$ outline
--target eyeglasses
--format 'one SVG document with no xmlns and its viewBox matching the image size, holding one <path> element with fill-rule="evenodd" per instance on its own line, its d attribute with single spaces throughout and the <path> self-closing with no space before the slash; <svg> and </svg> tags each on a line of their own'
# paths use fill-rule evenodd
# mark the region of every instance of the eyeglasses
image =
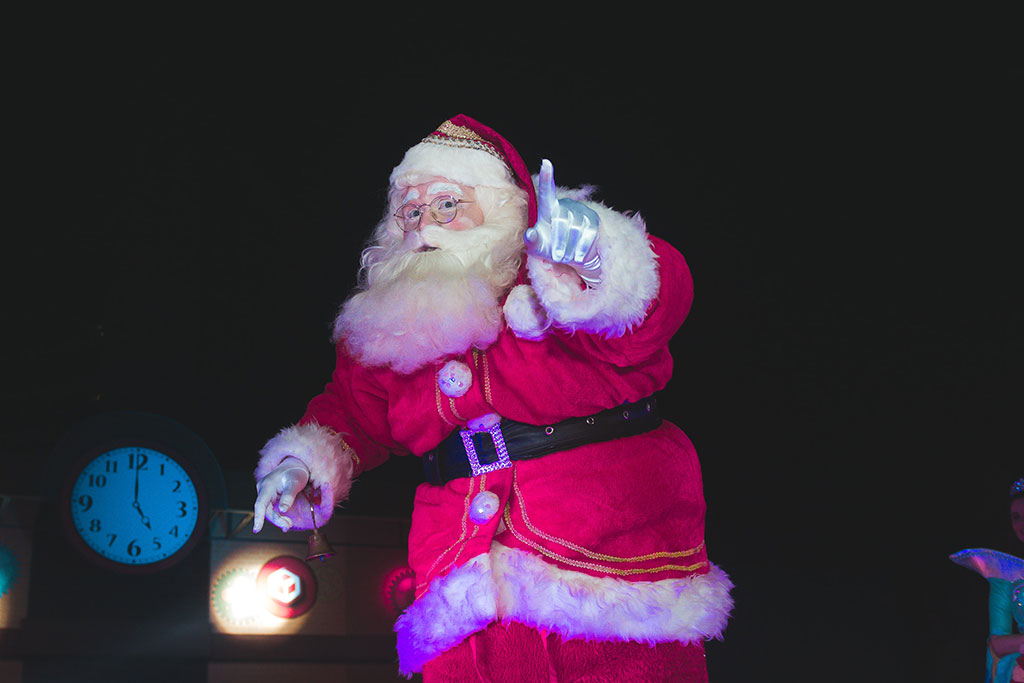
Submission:
<svg viewBox="0 0 1024 683">
<path fill-rule="evenodd" d="M 398 224 L 405 233 L 418 229 L 424 214 L 423 208 L 428 206 L 430 215 L 437 224 L 442 225 L 452 222 L 456 217 L 460 205 L 471 202 L 445 195 L 436 197 L 428 204 L 418 204 L 411 202 L 404 204 L 395 215 Z"/>
</svg>

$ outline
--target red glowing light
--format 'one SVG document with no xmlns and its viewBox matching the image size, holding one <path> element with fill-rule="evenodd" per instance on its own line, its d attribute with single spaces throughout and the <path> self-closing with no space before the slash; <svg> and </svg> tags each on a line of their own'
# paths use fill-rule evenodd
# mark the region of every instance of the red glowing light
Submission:
<svg viewBox="0 0 1024 683">
<path fill-rule="evenodd" d="M 415 575 L 412 569 L 408 567 L 399 567 L 388 573 L 383 582 L 383 601 L 388 610 L 395 616 L 400 614 L 415 600 Z"/>
<path fill-rule="evenodd" d="M 285 618 L 295 618 L 309 611 L 316 601 L 317 585 L 315 577 L 307 565 L 296 557 L 288 556 L 280 556 L 270 560 L 260 569 L 256 581 L 258 589 L 263 597 L 264 608 L 274 615 Z"/>
</svg>

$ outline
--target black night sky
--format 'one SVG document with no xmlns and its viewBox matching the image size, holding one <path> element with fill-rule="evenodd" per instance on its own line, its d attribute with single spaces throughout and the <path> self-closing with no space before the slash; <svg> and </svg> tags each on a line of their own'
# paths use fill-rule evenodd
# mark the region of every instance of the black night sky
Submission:
<svg viewBox="0 0 1024 683">
<path fill-rule="evenodd" d="M 250 472 L 263 441 L 300 416 L 333 369 L 330 321 L 354 281 L 360 247 L 381 210 L 387 175 L 406 149 L 454 113 L 467 113 L 504 134 L 536 173 L 542 158 L 552 159 L 559 184 L 595 184 L 604 203 L 643 214 L 651 232 L 670 240 L 688 259 L 696 285 L 695 307 L 672 345 L 677 369 L 661 405 L 695 442 L 705 474 L 709 555 L 734 578 L 737 606 L 724 640 L 708 646 L 711 680 L 980 680 L 987 624 L 985 582 L 946 559 L 965 546 L 1024 552 L 1010 535 L 1005 493 L 1021 469 L 1020 255 L 1012 239 L 1020 229 L 1022 60 L 997 38 L 957 29 L 910 40 L 902 30 L 833 31 L 749 40 L 727 29 L 718 41 L 691 24 L 677 34 L 652 31 L 656 23 L 480 27 L 475 40 L 438 38 L 460 27 L 436 28 L 429 12 L 412 12 L 409 32 L 376 22 L 315 35 L 231 32 L 179 41 L 136 32 L 131 40 L 111 40 L 64 29 L 29 42 L 7 66 L 7 165 L 14 174 L 3 254 L 5 335 L 0 493 L 47 494 L 35 471 L 57 437 L 75 421 L 104 410 L 127 409 L 164 414 L 189 426 L 207 442 L 226 472 Z M 344 514 L 408 514 L 420 472 L 413 459 L 395 459 L 363 478 Z M 368 47 L 351 42 L 366 31 Z"/>
</svg>

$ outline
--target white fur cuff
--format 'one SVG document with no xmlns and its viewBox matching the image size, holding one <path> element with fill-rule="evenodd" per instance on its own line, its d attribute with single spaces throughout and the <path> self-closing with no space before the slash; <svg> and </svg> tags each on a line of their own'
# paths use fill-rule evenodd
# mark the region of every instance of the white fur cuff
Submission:
<svg viewBox="0 0 1024 683">
<path fill-rule="evenodd" d="M 322 502 L 314 507 L 317 525 L 322 527 L 332 515 L 334 506 L 348 497 L 353 477 L 353 453 L 339 434 L 328 428 L 317 424 L 310 423 L 286 428 L 270 439 L 260 452 L 261 457 L 255 471 L 255 477 L 258 481 L 275 469 L 287 456 L 293 456 L 303 462 L 310 471 L 310 481 L 314 488 L 320 488 Z M 308 506 L 297 502 L 286 515 L 295 522 L 295 528 L 313 528 Z"/>
<path fill-rule="evenodd" d="M 400 616 L 395 625 L 400 673 L 407 677 L 422 670 L 428 661 L 457 645 L 470 635 L 484 628 L 497 618 L 497 592 L 491 574 L 490 560 L 487 555 L 478 555 L 446 576 L 435 579 L 424 594 Z"/>
<path fill-rule="evenodd" d="M 638 214 L 625 215 L 593 202 L 586 204 L 597 212 L 601 221 L 597 244 L 602 266 L 602 281 L 594 288 L 582 290 L 576 284 L 558 276 L 553 264 L 532 256 L 528 257 L 527 264 L 532 284 L 542 304 L 556 327 L 570 331 L 578 330 L 613 337 L 620 336 L 642 323 L 650 304 L 658 294 L 660 283 L 655 254 L 647 238 L 644 222 Z"/>
</svg>

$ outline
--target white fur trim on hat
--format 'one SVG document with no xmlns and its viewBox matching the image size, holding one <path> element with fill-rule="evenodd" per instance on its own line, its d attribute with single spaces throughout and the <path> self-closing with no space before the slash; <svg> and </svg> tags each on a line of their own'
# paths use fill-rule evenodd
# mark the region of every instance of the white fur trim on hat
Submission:
<svg viewBox="0 0 1024 683">
<path fill-rule="evenodd" d="M 503 311 L 506 323 L 517 337 L 532 340 L 538 340 L 543 338 L 550 327 L 551 323 L 546 312 L 540 303 L 536 293 L 530 285 L 517 285 L 509 292 L 503 307 Z"/>
<path fill-rule="evenodd" d="M 255 477 L 258 481 L 275 469 L 286 457 L 291 456 L 303 462 L 310 471 L 310 481 L 314 488 L 320 488 L 322 502 L 314 507 L 317 526 L 323 526 L 331 517 L 335 505 L 347 499 L 353 479 L 353 452 L 340 435 L 330 428 L 314 423 L 286 427 L 268 441 L 260 453 L 261 457 L 255 471 Z M 308 505 L 295 503 L 285 516 L 292 520 L 295 529 L 312 529 L 313 525 Z"/>
<path fill-rule="evenodd" d="M 502 187 L 514 184 L 511 173 L 503 162 L 485 151 L 471 148 L 451 146 L 432 142 L 421 142 L 408 150 L 400 164 L 393 169 L 389 181 L 392 186 L 407 186 L 417 184 L 430 177 L 442 177 L 467 186 L 481 186 Z"/>
<path fill-rule="evenodd" d="M 667 642 L 693 642 L 722 637 L 733 603 L 730 592 L 733 585 L 726 573 L 713 564 L 707 574 L 678 579 L 633 582 L 612 577 L 597 577 L 553 566 L 533 553 L 493 543 L 489 555 L 480 555 L 432 582 L 427 592 L 409 607 L 396 623 L 400 672 L 407 676 L 422 670 L 424 664 L 496 620 L 513 621 L 554 632 L 566 639 L 581 638 L 610 641 Z"/>
<path fill-rule="evenodd" d="M 593 288 L 581 289 L 577 280 L 559 276 L 559 271 L 553 264 L 533 256 L 527 257 L 527 266 L 532 285 L 554 326 L 571 332 L 579 330 L 609 337 L 620 336 L 642 323 L 650 304 L 658 294 L 660 282 L 655 253 L 648 239 L 644 222 L 638 214 L 623 214 L 588 200 L 587 205 L 598 213 L 600 222 L 597 245 L 601 259 L 602 281 Z M 560 189 L 560 196 L 571 196 L 568 192 Z"/>
</svg>

